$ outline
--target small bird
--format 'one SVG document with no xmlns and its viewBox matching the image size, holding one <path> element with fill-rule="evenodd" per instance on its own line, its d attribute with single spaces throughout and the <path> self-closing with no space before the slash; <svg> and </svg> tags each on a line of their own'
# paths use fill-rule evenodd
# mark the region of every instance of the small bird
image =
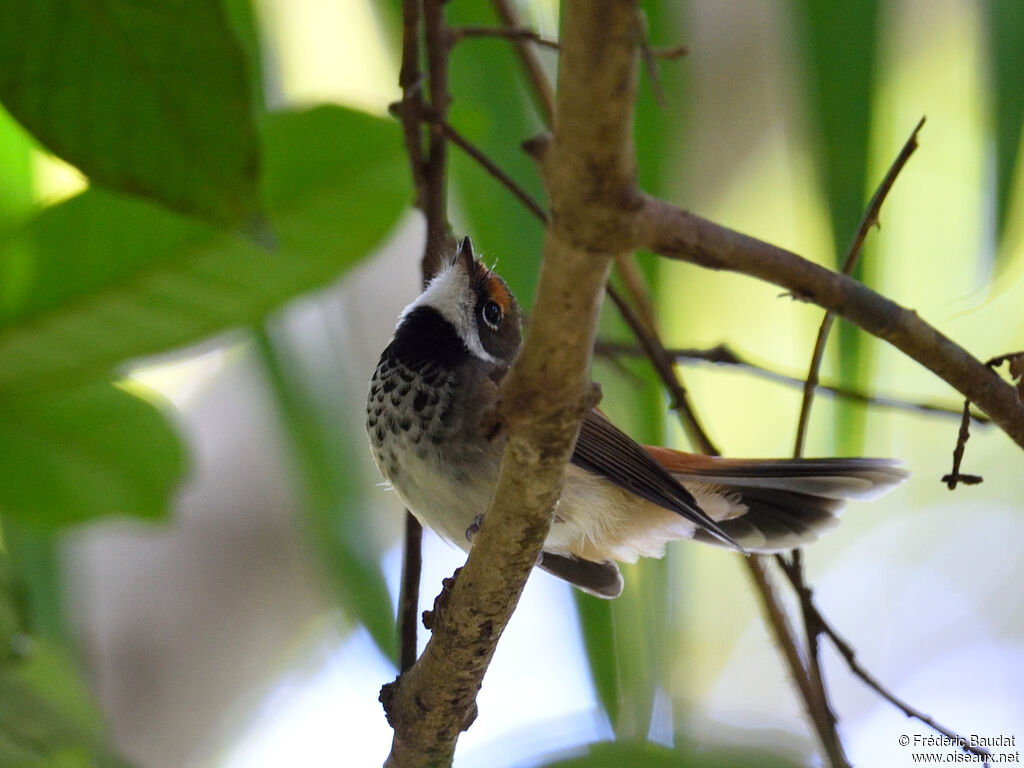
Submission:
<svg viewBox="0 0 1024 768">
<path fill-rule="evenodd" d="M 640 557 L 662 557 L 668 540 L 694 539 L 744 552 L 771 553 L 804 545 L 835 524 L 846 499 L 874 499 L 910 475 L 897 461 L 867 458 L 748 460 L 707 457 L 660 447 L 642 447 L 617 428 L 597 409 L 591 409 L 584 419 L 538 566 L 592 594 L 609 599 L 620 595 L 624 583 L 616 561 L 633 563 Z M 373 457 L 383 476 L 417 518 L 447 540 L 468 551 L 494 489 L 504 446 L 503 435 L 487 434 L 486 423 L 498 400 L 500 383 L 522 344 L 519 306 L 504 280 L 475 258 L 468 236 L 423 292 L 401 314 L 393 338 L 383 352 L 370 381 L 365 423 Z"/>
</svg>

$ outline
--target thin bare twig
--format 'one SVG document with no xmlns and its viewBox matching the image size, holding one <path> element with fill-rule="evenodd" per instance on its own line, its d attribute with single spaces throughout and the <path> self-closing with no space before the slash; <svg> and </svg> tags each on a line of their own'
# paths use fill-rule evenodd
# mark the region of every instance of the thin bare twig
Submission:
<svg viewBox="0 0 1024 768">
<path fill-rule="evenodd" d="M 972 485 L 983 483 L 983 476 L 971 474 L 961 474 L 960 469 L 966 444 L 970 436 L 970 399 L 965 399 L 962 411 L 962 416 L 955 448 L 953 454 L 953 465 L 950 473 L 943 476 L 941 480 L 946 483 L 949 490 L 955 490 L 959 484 Z"/>
<path fill-rule="evenodd" d="M 681 422 L 691 441 L 700 452 L 710 455 L 720 455 L 719 451 L 706 434 L 695 415 L 689 402 L 689 396 L 673 368 L 673 361 L 666 353 L 654 329 L 647 326 L 633 309 L 610 283 L 606 289 L 608 296 L 616 306 L 624 320 L 632 331 L 668 390 L 671 397 L 670 407 L 679 415 Z"/>
<path fill-rule="evenodd" d="M 555 99 L 554 90 L 550 81 L 534 51 L 526 39 L 520 38 L 514 40 L 516 52 L 522 68 L 531 86 L 530 91 L 533 95 L 542 120 L 548 128 L 552 127 L 555 107 Z M 493 0 L 494 9 L 507 29 L 522 28 L 518 13 L 509 0 Z M 534 42 L 543 45 L 552 41 L 540 41 L 539 36 Z M 558 43 L 552 43 L 552 47 L 558 49 Z"/>
<path fill-rule="evenodd" d="M 403 28 L 402 57 L 399 80 L 403 95 L 401 105 L 406 108 L 394 110 L 402 125 L 407 155 L 416 196 L 416 206 L 426 212 L 429 193 L 424 164 L 424 151 L 421 124 L 414 107 L 423 103 L 423 75 L 420 69 L 420 37 L 421 9 L 420 0 L 402 0 Z M 422 527 L 416 518 L 406 509 L 405 516 L 402 577 L 398 608 L 398 629 L 400 646 L 399 669 L 404 672 L 414 664 L 417 649 L 419 588 L 422 563 Z M 427 264 L 426 250 L 420 266 L 425 271 Z M 423 277 L 425 283 L 427 276 L 424 272 Z"/>
<path fill-rule="evenodd" d="M 427 221 L 427 242 L 424 263 L 424 275 L 432 276 L 455 247 L 455 241 L 450 230 L 447 214 L 447 136 L 435 123 L 430 125 L 429 154 L 426 164 L 426 172 L 428 191 L 425 210 Z M 448 88 L 448 50 L 444 0 L 422 0 L 424 37 L 429 78 L 430 111 L 438 116 L 441 122 L 446 122 L 450 99 Z M 421 101 L 417 106 L 426 107 Z"/>
<path fill-rule="evenodd" d="M 612 298 L 625 322 L 629 325 L 645 350 L 647 356 L 661 376 L 663 382 L 672 397 L 671 407 L 678 416 L 690 442 L 698 451 L 710 455 L 720 455 L 719 450 L 710 439 L 690 401 L 689 395 L 680 375 L 673 367 L 673 360 L 668 354 L 660 338 L 650 292 L 635 260 L 635 254 L 621 254 L 616 260 L 618 273 L 637 311 L 635 315 L 610 283 L 607 288 L 608 296 Z"/>
<path fill-rule="evenodd" d="M 504 39 L 516 42 L 521 41 L 527 41 L 552 50 L 558 50 L 559 46 L 558 42 L 544 38 L 536 31 L 527 27 L 521 27 L 513 24 L 503 27 L 494 27 L 471 25 L 449 28 L 449 45 L 454 45 L 464 39 L 487 37 Z"/>
<path fill-rule="evenodd" d="M 766 622 L 774 635 L 777 644 L 789 669 L 792 678 L 803 700 L 808 706 L 807 710 L 815 730 L 820 734 L 828 724 L 820 720 L 820 712 L 808 703 L 816 700 L 802 653 L 800 643 L 780 598 L 777 593 L 768 568 L 768 559 L 760 555 L 752 555 L 744 560 L 746 570 L 757 588 Z"/>
<path fill-rule="evenodd" d="M 440 115 L 425 105 L 422 109 L 423 119 L 433 125 L 449 140 L 463 151 L 503 185 L 532 213 L 542 222 L 547 222 L 547 214 L 543 207 L 532 198 L 523 188 L 495 163 L 488 156 L 443 119 Z"/>
<path fill-rule="evenodd" d="M 423 74 L 420 70 L 420 58 L 419 29 L 421 17 L 420 0 L 403 0 L 402 6 L 403 26 L 402 59 L 399 77 L 399 84 L 402 89 L 403 98 L 399 105 L 406 106 L 420 105 L 423 101 L 422 90 Z M 424 166 L 424 152 L 420 122 L 415 109 L 401 109 L 394 105 L 392 109 L 402 124 L 406 150 L 410 163 L 411 174 L 416 195 L 416 206 L 422 210 L 426 210 L 427 187 Z"/>
<path fill-rule="evenodd" d="M 871 227 L 877 226 L 880 209 L 900 172 L 918 146 L 917 136 L 925 121 L 923 116 L 905 143 L 869 202 L 842 265 L 842 274 L 852 274 L 862 252 L 863 244 Z M 825 687 L 820 659 L 820 622 L 816 621 L 816 616 L 805 609 L 806 603 L 802 601 L 801 605 L 807 651 L 807 667 L 818 702 L 827 718 L 830 750 L 837 753 L 836 759 L 845 760 L 837 730 L 837 721 Z M 812 402 L 819 381 L 820 369 L 827 341 L 835 316 L 832 312 L 826 311 L 819 328 L 803 390 L 803 395 L 798 420 L 793 454 L 797 459 L 803 453 Z M 795 589 L 801 594 L 805 591 L 810 595 L 810 589 L 805 583 L 802 565 L 802 553 L 794 549 L 792 556 L 790 579 Z"/>
<path fill-rule="evenodd" d="M 969 414 L 970 410 L 970 400 L 966 398 L 963 408 L 963 414 L 956 444 L 953 454 L 953 466 L 951 472 L 940 479 L 946 483 L 949 490 L 955 490 L 958 484 L 975 485 L 983 482 L 983 477 L 979 475 L 961 473 L 960 469 L 967 442 L 970 436 Z M 1016 381 L 1019 395 L 1024 401 L 1024 351 L 994 357 L 985 363 L 986 367 L 993 371 L 1005 363 L 1010 362 L 1010 375 Z"/>
<path fill-rule="evenodd" d="M 871 227 L 877 226 L 880 209 L 900 172 L 918 146 L 917 137 L 925 122 L 925 117 L 922 117 L 905 143 L 872 197 L 861 220 L 854 238 L 847 252 L 842 268 L 842 274 L 852 274 L 861 253 L 864 241 Z M 794 456 L 799 457 L 803 451 L 810 411 L 828 336 L 834 320 L 834 314 L 827 310 L 818 332 L 804 388 L 794 447 Z"/>
<path fill-rule="evenodd" d="M 677 364 L 704 362 L 736 368 L 768 381 L 802 388 L 805 382 L 803 378 L 787 375 L 752 362 L 741 356 L 724 343 L 707 349 L 687 348 L 669 348 L 665 351 Z M 872 394 L 837 384 L 819 382 L 816 388 L 818 393 L 871 406 L 915 412 L 930 415 L 961 418 L 963 409 L 959 407 Z M 595 355 L 613 362 L 622 357 L 646 357 L 646 353 L 638 346 L 599 340 L 595 346 Z M 982 414 L 970 411 L 969 418 L 978 424 L 987 425 L 991 421 Z"/>
<path fill-rule="evenodd" d="M 893 694 L 862 666 L 857 659 L 855 650 L 834 628 L 820 612 L 813 600 L 813 590 L 804 583 L 802 570 L 796 562 L 788 561 L 778 554 L 775 558 L 798 596 L 804 614 L 810 617 L 819 634 L 827 636 L 842 657 L 853 674 L 883 698 L 908 716 L 918 720 L 947 738 L 956 742 L 964 752 L 986 757 L 991 754 L 987 749 L 972 746 L 969 741 L 954 731 L 943 726 L 927 715 Z"/>
<path fill-rule="evenodd" d="M 437 270 L 453 244 L 447 219 L 447 197 L 446 178 L 447 152 L 445 135 L 432 128 L 428 144 L 425 148 L 421 117 L 428 109 L 443 121 L 449 102 L 447 87 L 448 68 L 446 39 L 447 35 L 442 2 L 438 0 L 402 0 L 403 26 L 402 57 L 399 80 L 403 95 L 402 100 L 390 107 L 401 123 L 418 207 L 427 218 L 427 236 L 421 264 L 422 279 L 424 286 Z M 404 672 L 412 666 L 416 659 L 420 577 L 422 562 L 422 527 L 413 515 L 406 510 L 402 580 L 399 601 L 400 669 Z M 423 52 L 420 42 L 421 25 L 423 29 L 429 74 L 426 78 L 420 68 Z M 429 88 L 432 105 L 428 107 L 424 98 L 425 79 Z"/>
<path fill-rule="evenodd" d="M 616 268 L 622 282 L 635 308 L 649 329 L 653 330 L 657 328 L 655 309 L 651 297 L 649 288 L 636 260 L 635 254 L 629 254 L 616 259 Z"/>
<path fill-rule="evenodd" d="M 419 614 L 418 610 L 422 564 L 422 525 L 407 509 L 406 512 L 404 539 L 404 551 L 401 587 L 399 599 L 399 630 L 400 644 L 399 671 L 404 672 L 414 664 L 417 654 L 417 641 Z"/>
</svg>

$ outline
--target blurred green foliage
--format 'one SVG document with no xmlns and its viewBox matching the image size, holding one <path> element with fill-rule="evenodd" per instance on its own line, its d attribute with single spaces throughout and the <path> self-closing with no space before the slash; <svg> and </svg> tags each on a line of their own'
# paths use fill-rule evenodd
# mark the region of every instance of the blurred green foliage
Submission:
<svg viewBox="0 0 1024 768">
<path fill-rule="evenodd" d="M 392 122 L 336 106 L 272 114 L 264 113 L 253 17 L 247 3 L 178 2 L 172 7 L 122 1 L 62 4 L 15 1 L 0 16 L 0 101 L 12 117 L 0 120 L 0 457 L 0 514 L 5 525 L 5 590 L 0 596 L 21 631 L 5 633 L 0 650 L 0 764 L 100 765 L 103 727 L 58 640 L 63 640 L 55 537 L 63 527 L 108 514 L 158 519 L 166 515 L 187 463 L 184 449 L 156 399 L 112 384 L 125 361 L 194 343 L 229 328 L 262 323 L 266 314 L 299 294 L 329 283 L 366 254 L 394 224 L 411 197 L 399 130 Z M 316 442 L 306 446 L 309 513 L 319 533 L 330 528 L 336 547 L 326 559 L 345 585 L 343 606 L 389 651 L 394 648 L 392 612 L 378 563 L 365 543 L 357 512 L 325 503 L 349 490 L 331 484 L 348 462 Z M 79 168 L 90 188 L 63 202 L 32 210 L 31 150 L 41 146 Z M 28 649 L 20 657 L 9 653 L 12 642 Z"/>
</svg>

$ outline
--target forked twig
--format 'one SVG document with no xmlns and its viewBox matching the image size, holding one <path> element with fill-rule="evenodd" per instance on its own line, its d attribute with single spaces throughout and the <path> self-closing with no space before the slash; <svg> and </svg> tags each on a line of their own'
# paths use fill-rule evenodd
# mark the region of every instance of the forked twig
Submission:
<svg viewBox="0 0 1024 768">
<path fill-rule="evenodd" d="M 947 738 L 956 742 L 964 752 L 986 757 L 992 755 L 988 749 L 971 745 L 967 739 L 954 731 L 938 723 L 934 719 L 909 704 L 891 692 L 860 664 L 857 658 L 855 649 L 839 634 L 820 612 L 813 600 L 813 590 L 804 583 L 802 570 L 797 563 L 786 560 L 781 554 L 774 557 L 798 595 L 804 616 L 809 616 L 818 633 L 828 637 L 845 662 L 852 673 L 880 696 L 900 710 L 907 716 L 918 720 Z"/>
<path fill-rule="evenodd" d="M 949 490 L 955 490 L 958 484 L 975 485 L 983 482 L 983 477 L 979 475 L 961 473 L 960 469 L 967 442 L 970 436 L 970 399 L 965 399 L 963 408 L 963 412 L 956 445 L 953 454 L 953 464 L 951 472 L 941 478 L 942 482 L 946 483 Z M 1010 362 L 1010 375 L 1017 383 L 1018 392 L 1024 401 L 1024 351 L 994 357 L 985 363 L 990 370 L 994 370 L 1005 363 Z"/>
</svg>

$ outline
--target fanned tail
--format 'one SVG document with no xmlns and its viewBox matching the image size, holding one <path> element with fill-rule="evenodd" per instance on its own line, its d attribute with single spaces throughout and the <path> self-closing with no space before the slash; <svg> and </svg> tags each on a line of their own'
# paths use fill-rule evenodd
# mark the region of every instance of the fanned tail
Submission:
<svg viewBox="0 0 1024 768">
<path fill-rule="evenodd" d="M 909 477 L 909 473 L 897 460 L 861 458 L 772 460 L 695 459 L 688 455 L 685 471 L 675 471 L 669 451 L 662 450 L 653 452 L 679 481 L 690 487 L 710 487 L 725 493 L 730 500 L 746 507 L 745 513 L 718 522 L 719 527 L 748 551 L 766 553 L 799 547 L 816 540 L 821 533 L 835 526 L 840 512 L 848 499 L 869 500 L 879 497 Z M 699 529 L 694 539 L 721 546 L 720 540 Z"/>
</svg>

